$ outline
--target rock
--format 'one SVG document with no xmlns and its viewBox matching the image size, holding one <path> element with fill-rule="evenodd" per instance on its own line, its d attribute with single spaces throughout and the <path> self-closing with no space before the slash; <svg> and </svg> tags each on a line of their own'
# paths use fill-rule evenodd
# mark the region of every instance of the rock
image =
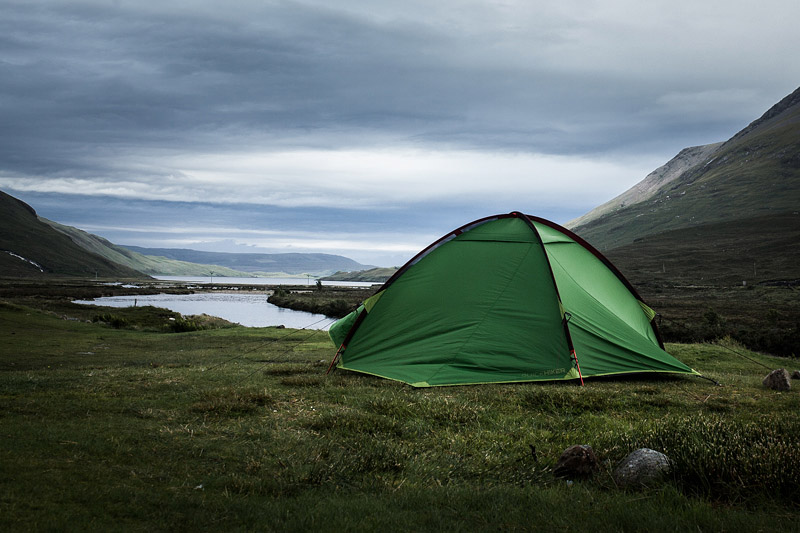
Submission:
<svg viewBox="0 0 800 533">
<path fill-rule="evenodd" d="M 618 486 L 624 488 L 633 488 L 646 486 L 661 479 L 669 470 L 671 465 L 669 458 L 664 454 L 648 448 L 640 448 L 631 453 L 617 465 L 613 473 L 613 478 Z"/>
<path fill-rule="evenodd" d="M 777 369 L 771 372 L 764 378 L 762 382 L 764 386 L 770 389 L 782 391 L 789 390 L 791 386 L 790 377 L 788 371 L 782 367 L 781 369 Z"/>
<path fill-rule="evenodd" d="M 563 452 L 554 468 L 553 472 L 555 476 L 565 478 L 583 478 L 591 476 L 598 467 L 598 460 L 591 446 L 587 445 L 573 445 Z"/>
<path fill-rule="evenodd" d="M 791 379 L 800 379 L 800 370 L 794 370 L 791 375 Z"/>
</svg>

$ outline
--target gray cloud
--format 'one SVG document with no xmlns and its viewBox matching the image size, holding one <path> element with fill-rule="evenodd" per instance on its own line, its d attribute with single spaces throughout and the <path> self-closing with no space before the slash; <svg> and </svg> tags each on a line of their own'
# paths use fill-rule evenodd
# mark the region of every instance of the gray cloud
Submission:
<svg viewBox="0 0 800 533">
<path fill-rule="evenodd" d="M 347 201 L 383 208 L 409 207 L 413 199 L 396 191 L 420 186 L 414 173 L 425 172 L 432 190 L 453 191 L 454 174 L 443 171 L 464 161 L 485 161 L 479 168 L 503 168 L 522 185 L 516 194 L 497 192 L 488 179 L 483 191 L 473 175 L 456 202 L 469 212 L 491 197 L 498 206 L 522 196 L 536 209 L 552 205 L 548 171 L 566 171 L 564 194 L 586 188 L 581 206 L 588 209 L 628 187 L 685 146 L 724 140 L 796 87 L 800 69 L 795 57 L 800 41 L 794 22 L 800 17 L 800 4 L 789 0 L 766 0 L 757 6 L 735 1 L 683 2 L 618 0 L 600 3 L 576 0 L 546 6 L 528 2 L 249 2 L 58 1 L 30 2 L 7 0 L 0 21 L 0 186 L 20 191 L 61 193 L 77 188 L 90 195 L 130 198 L 150 193 L 154 200 L 182 201 L 181 189 L 234 204 L 237 197 L 220 193 L 228 182 L 236 185 L 243 203 L 255 198 L 269 205 L 328 205 L 338 179 Z M 345 163 L 359 154 L 374 154 L 373 183 L 366 185 L 370 172 L 356 161 L 350 170 Z M 604 193 L 596 182 L 619 173 Z M 427 165 L 409 164 L 416 150 Z M 360 200 L 351 195 L 360 188 L 369 196 Z M 333 176 L 323 172 L 329 163 L 336 167 Z M 438 196 L 438 202 L 452 204 L 452 197 Z M 195 161 L 209 162 L 212 172 Z M 408 174 L 394 171 L 407 164 Z"/>
<path fill-rule="evenodd" d="M 601 32 L 615 29 L 601 19 L 571 29 L 557 26 L 576 22 L 544 12 L 553 29 L 524 12 L 520 28 L 496 28 L 491 20 L 484 31 L 475 30 L 478 20 L 447 24 L 447 20 L 371 20 L 348 12 L 292 3 L 280 3 L 228 15 L 186 3 L 182 9 L 158 10 L 155 4 L 55 3 L 44 9 L 13 3 L 4 16 L 3 79 L 5 130 L 21 141 L 128 143 L 197 148 L 218 143 L 263 142 L 287 136 L 305 144 L 335 145 L 338 131 L 379 132 L 401 140 L 556 153 L 614 149 L 608 133 L 629 144 L 642 137 L 638 122 L 641 113 L 654 109 L 665 94 L 729 88 L 749 90 L 754 95 L 751 114 L 792 88 L 787 56 L 780 79 L 784 87 L 773 89 L 776 81 L 705 71 L 713 66 L 720 71 L 711 34 L 699 50 L 665 36 L 640 36 L 645 42 L 626 42 L 631 30 L 622 31 L 619 38 Z M 693 119 L 676 109 L 664 119 L 690 125 Z M 732 128 L 749 115 L 729 109 L 726 124 Z M 351 135 L 348 142 L 369 142 L 368 135 Z M 674 56 L 663 47 L 674 44 Z M 711 55 L 706 62 L 696 56 Z"/>
</svg>

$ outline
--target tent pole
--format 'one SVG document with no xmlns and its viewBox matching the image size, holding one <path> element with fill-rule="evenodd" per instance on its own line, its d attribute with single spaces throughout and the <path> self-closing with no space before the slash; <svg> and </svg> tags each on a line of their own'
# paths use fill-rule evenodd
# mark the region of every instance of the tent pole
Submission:
<svg viewBox="0 0 800 533">
<path fill-rule="evenodd" d="M 345 344 L 343 343 L 339 348 L 336 353 L 329 366 L 328 370 L 326 371 L 326 375 L 328 375 L 334 368 L 340 357 L 340 355 L 344 349 L 345 348 Z"/>
<path fill-rule="evenodd" d="M 579 375 L 581 386 L 584 386 L 584 382 L 581 371 L 580 367 L 574 347 L 572 350 L 571 348 L 571 355 L 575 362 Z"/>
</svg>

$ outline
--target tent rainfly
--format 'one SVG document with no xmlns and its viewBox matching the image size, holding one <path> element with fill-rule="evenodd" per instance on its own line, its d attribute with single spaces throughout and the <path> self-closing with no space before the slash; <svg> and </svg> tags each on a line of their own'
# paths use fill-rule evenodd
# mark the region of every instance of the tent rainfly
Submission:
<svg viewBox="0 0 800 533">
<path fill-rule="evenodd" d="M 667 353 L 657 330 L 654 311 L 647 306 L 623 275 L 597 250 L 569 230 L 545 219 L 516 212 L 483 218 L 458 228 L 427 247 L 396 272 L 376 294 L 330 328 L 330 336 L 339 349 L 333 362 L 339 368 L 401 381 L 416 387 L 580 379 L 591 376 L 649 372 L 699 374 Z"/>
</svg>

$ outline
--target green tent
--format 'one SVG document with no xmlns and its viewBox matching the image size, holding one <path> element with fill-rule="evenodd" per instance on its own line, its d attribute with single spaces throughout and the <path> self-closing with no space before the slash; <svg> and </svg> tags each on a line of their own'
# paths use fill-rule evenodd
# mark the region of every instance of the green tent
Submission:
<svg viewBox="0 0 800 533">
<path fill-rule="evenodd" d="M 373 296 L 330 328 L 330 335 L 337 347 L 338 368 L 366 373 L 411 384 L 415 387 L 572 379 L 613 374 L 659 372 L 698 374 L 665 352 L 654 321 L 655 313 L 645 304 L 622 274 L 599 252 L 572 232 L 547 220 L 515 212 L 481 219 L 461 227 L 438 240 L 409 261 Z"/>
</svg>

